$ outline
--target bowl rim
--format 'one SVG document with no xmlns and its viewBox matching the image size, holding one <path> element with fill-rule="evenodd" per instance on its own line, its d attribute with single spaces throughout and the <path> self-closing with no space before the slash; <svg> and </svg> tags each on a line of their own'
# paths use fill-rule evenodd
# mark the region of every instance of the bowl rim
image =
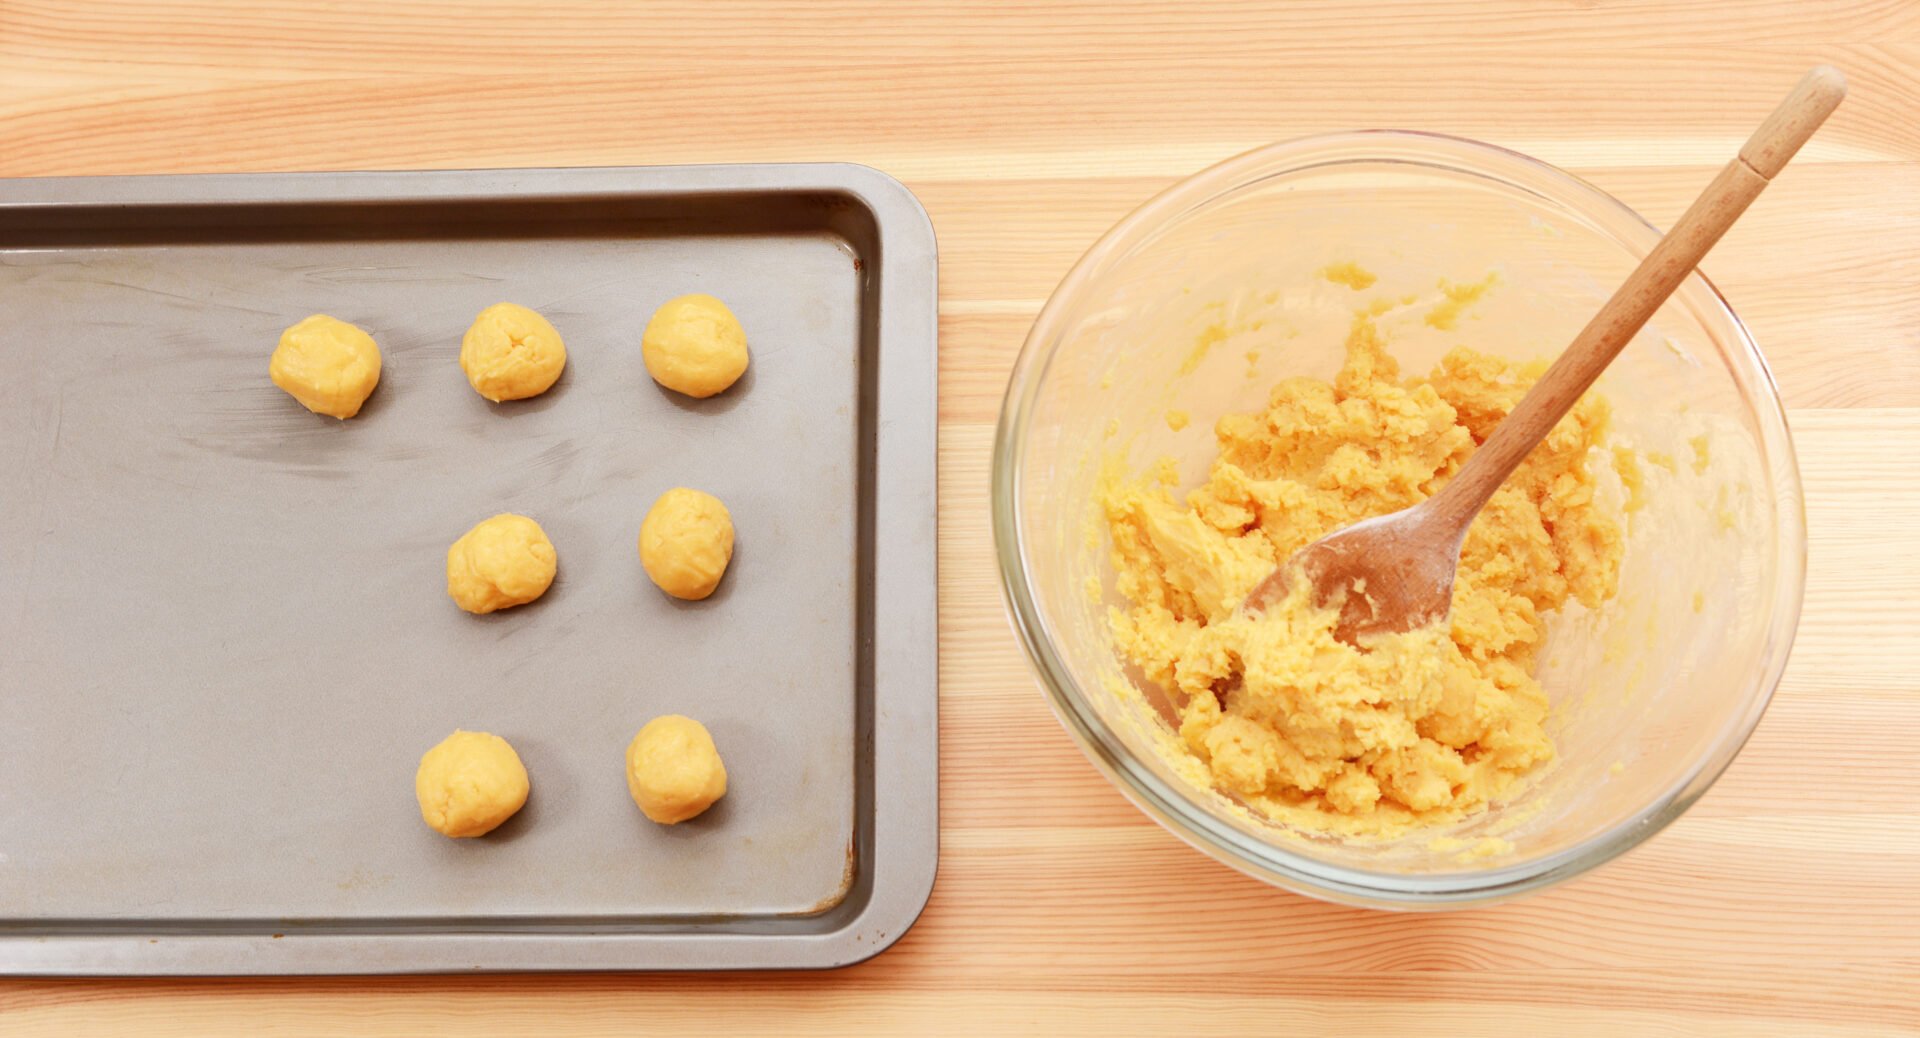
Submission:
<svg viewBox="0 0 1920 1038">
<path fill-rule="evenodd" d="M 1636 211 L 1582 178 L 1520 152 L 1460 137 L 1421 131 L 1379 129 L 1306 136 L 1255 148 L 1182 179 L 1141 204 L 1102 235 L 1080 256 L 1040 309 L 1010 373 L 992 446 L 990 504 L 997 568 L 1006 613 L 1056 716 L 1095 766 L 1143 812 L 1204 854 L 1274 885 L 1330 901 L 1380 908 L 1415 909 L 1462 907 L 1506 900 L 1571 879 L 1631 850 L 1677 819 L 1722 775 L 1756 728 L 1783 676 L 1797 630 L 1804 593 L 1806 546 L 1804 505 L 1796 451 L 1775 380 L 1754 338 L 1719 290 L 1700 270 L 1692 273 L 1713 307 L 1702 323 L 1725 325 L 1720 353 L 1756 422 L 1775 517 L 1776 595 L 1766 631 L 1765 664 L 1755 670 L 1742 711 L 1723 723 L 1722 739 L 1648 804 L 1613 826 L 1552 854 L 1509 866 L 1419 874 L 1364 870 L 1330 863 L 1240 834 L 1134 760 L 1110 725 L 1084 704 L 1088 697 L 1054 647 L 1053 633 L 1025 577 L 1030 547 L 1021 528 L 1020 449 L 1068 302 L 1129 246 L 1144 244 L 1187 212 L 1263 179 L 1331 165 L 1416 165 L 1472 174 L 1527 193 L 1592 222 L 1636 260 L 1653 246 L 1661 232 Z"/>
</svg>

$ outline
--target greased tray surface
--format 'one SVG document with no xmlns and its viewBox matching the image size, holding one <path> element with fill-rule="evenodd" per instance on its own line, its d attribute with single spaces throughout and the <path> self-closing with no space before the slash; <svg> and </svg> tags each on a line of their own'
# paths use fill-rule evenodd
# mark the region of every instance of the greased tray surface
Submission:
<svg viewBox="0 0 1920 1038">
<path fill-rule="evenodd" d="M 501 969 L 808 967 L 856 962 L 898 938 L 926 901 L 937 857 L 934 550 L 935 250 L 926 214 L 902 186 L 862 166 L 795 165 L 0 181 L 0 834 L 0 971 L 23 973 L 275 973 Z M 527 808 L 487 839 L 450 841 L 422 825 L 411 789 L 419 754 L 456 727 L 494 731 L 515 744 L 533 777 Z M 556 543 L 560 576 L 541 602 L 480 618 L 460 612 L 444 594 L 445 547 L 476 521 L 503 510 L 533 515 Z M 729 794 L 703 818 L 671 828 L 647 823 L 627 797 L 622 750 L 646 719 L 673 711 L 705 721 L 728 762 Z M 383 378 L 360 416 L 345 423 L 307 413 L 267 380 L 267 358 L 282 328 L 315 311 L 361 324 L 383 347 Z M 654 306 L 695 290 L 727 300 L 749 333 L 751 368 L 728 394 L 697 402 L 659 389 L 646 375 L 637 343 Z M 678 484 L 715 492 L 733 511 L 738 547 L 721 590 L 700 604 L 669 600 L 644 577 L 634 542 L 653 497 Z M 555 389 L 530 401 L 491 405 L 468 387 L 456 361 L 461 334 L 479 309 L 505 299 L 541 310 L 565 336 L 569 365 Z"/>
</svg>

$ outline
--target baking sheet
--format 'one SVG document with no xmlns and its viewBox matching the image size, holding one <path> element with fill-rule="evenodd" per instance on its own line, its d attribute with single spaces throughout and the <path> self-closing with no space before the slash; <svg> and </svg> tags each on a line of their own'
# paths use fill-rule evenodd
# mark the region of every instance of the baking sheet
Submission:
<svg viewBox="0 0 1920 1038">
<path fill-rule="evenodd" d="M 904 187 L 862 166 L 795 166 L 0 181 L 0 296 L 7 375 L 0 383 L 0 967 L 13 972 L 159 973 L 824 966 L 862 959 L 899 936 L 926 900 L 935 858 L 934 249 L 926 216 Z M 410 785 L 419 754 L 456 727 L 490 730 L 514 743 L 533 777 L 527 808 L 487 839 L 448 841 L 420 823 Z M 753 365 L 729 394 L 698 402 L 661 390 L 645 375 L 637 340 L 655 305 L 693 290 L 726 299 L 748 329 Z M 475 521 L 505 510 L 536 517 L 556 544 L 560 576 L 541 602 L 482 618 L 461 613 L 444 595 L 444 549 Z M 345 423 L 307 413 L 266 379 L 266 360 L 281 328 L 315 311 L 361 324 L 382 344 L 383 379 L 360 416 Z M 702 819 L 667 829 L 645 821 L 627 797 L 621 753 L 640 724 L 674 711 L 709 725 L 729 766 L 729 794 Z M 715 492 L 735 515 L 737 552 L 719 592 L 701 604 L 672 601 L 647 582 L 634 550 L 638 524 L 655 495 L 678 484 Z M 506 299 L 539 309 L 565 336 L 570 363 L 554 389 L 530 401 L 492 405 L 470 390 L 456 364 L 460 335 L 480 308 Z"/>
</svg>

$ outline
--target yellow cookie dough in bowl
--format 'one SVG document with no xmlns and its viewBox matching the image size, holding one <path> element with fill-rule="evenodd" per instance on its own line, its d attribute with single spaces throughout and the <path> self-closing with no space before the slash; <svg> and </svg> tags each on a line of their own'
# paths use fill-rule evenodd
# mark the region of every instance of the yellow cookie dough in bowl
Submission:
<svg viewBox="0 0 1920 1038">
<path fill-rule="evenodd" d="M 312 412 L 346 420 L 358 414 L 380 379 L 382 357 L 374 338 L 359 327 L 324 314 L 314 314 L 285 329 L 270 360 L 270 380 Z"/>
<path fill-rule="evenodd" d="M 734 529 L 730 513 L 719 499 L 698 489 L 674 488 L 661 495 L 645 515 L 638 539 L 638 548 L 643 567 L 651 580 L 668 595 L 685 600 L 702 600 L 713 594 L 730 563 L 734 546 Z"/>
<path fill-rule="evenodd" d="M 1502 900 L 1579 874 L 1623 852 L 1680 815 L 1721 773 L 1758 720 L 1785 664 L 1803 583 L 1804 538 L 1794 457 L 1763 360 L 1731 310 L 1702 278 L 1691 279 L 1491 505 L 1469 535 L 1447 624 L 1357 649 L 1330 638 L 1330 617 L 1298 600 L 1246 618 L 1237 605 L 1274 564 L 1325 531 L 1420 500 L 1446 481 L 1658 236 L 1625 207 L 1559 171 L 1501 149 L 1423 134 L 1366 133 L 1293 141 L 1231 160 L 1148 202 L 1090 250 L 1043 308 L 1012 376 L 995 443 L 992 501 L 997 558 L 1013 621 L 1056 712 L 1093 761 L 1137 805 L 1205 853 L 1283 887 L 1347 903 L 1421 909 Z M 1711 442 L 1711 465 L 1674 464 L 1700 436 Z"/>
<path fill-rule="evenodd" d="M 626 773 L 630 794 L 645 816 L 657 823 L 671 825 L 699 816 L 727 792 L 727 772 L 711 735 L 699 721 L 680 715 L 666 715 L 649 721 L 634 737 L 626 752 Z"/>
<path fill-rule="evenodd" d="M 478 837 L 492 831 L 521 809 L 529 795 L 530 781 L 522 761 L 507 741 L 491 733 L 457 730 L 422 756 L 416 775 L 416 794 L 423 819 L 434 830 L 454 838 Z"/>
<path fill-rule="evenodd" d="M 534 601 L 546 593 L 557 573 L 557 553 L 543 529 L 531 518 L 514 514 L 499 514 L 477 524 L 449 547 L 446 561 L 447 593 L 461 609 L 474 614 L 484 614 Z"/>
<path fill-rule="evenodd" d="M 525 399 L 540 395 L 552 387 L 565 369 L 567 355 L 563 340 L 552 324 L 536 311 L 516 304 L 504 302 L 489 306 L 479 314 L 464 336 L 458 361 L 475 391 L 490 401 L 497 402 Z"/>
<path fill-rule="evenodd" d="M 679 296 L 661 305 L 651 317 L 642 336 L 643 359 L 648 372 L 661 386 L 697 398 L 711 397 L 731 387 L 748 368 L 749 356 L 745 331 L 730 309 L 720 300 L 704 293 Z"/>
<path fill-rule="evenodd" d="M 1523 394 L 1533 371 L 1469 349 L 1454 350 L 1430 375 L 1402 378 L 1373 314 L 1362 310 L 1347 337 L 1344 363 L 1331 382 L 1296 376 L 1272 387 L 1265 410 L 1220 417 L 1214 435 L 1218 451 L 1204 483 L 1177 499 L 1159 472 L 1109 480 L 1099 490 L 1121 597 L 1110 624 L 1119 653 L 1177 704 L 1179 737 L 1212 781 L 1262 814 L 1305 830 L 1380 837 L 1456 820 L 1510 794 L 1554 754 L 1544 724 L 1549 704 L 1532 672 L 1548 619 L 1572 600 L 1598 610 L 1615 593 L 1622 531 L 1586 459 L 1605 446 L 1606 399 L 1589 395 L 1507 482 L 1471 529 L 1461 555 L 1451 622 L 1350 646 L 1334 637 L 1335 611 L 1311 605 L 1304 588 L 1257 616 L 1240 615 L 1240 601 L 1276 565 L 1312 541 L 1361 519 L 1411 506 L 1438 489 Z"/>
</svg>

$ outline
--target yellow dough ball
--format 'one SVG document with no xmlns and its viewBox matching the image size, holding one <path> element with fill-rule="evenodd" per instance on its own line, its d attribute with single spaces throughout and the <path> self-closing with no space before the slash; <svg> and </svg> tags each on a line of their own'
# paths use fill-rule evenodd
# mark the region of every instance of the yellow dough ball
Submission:
<svg viewBox="0 0 1920 1038">
<path fill-rule="evenodd" d="M 542 315 L 524 306 L 502 302 L 483 309 L 463 337 L 459 363 L 473 388 L 484 397 L 495 402 L 529 398 L 545 392 L 558 380 L 566 364 L 566 351 L 560 334 Z"/>
<path fill-rule="evenodd" d="M 713 593 L 729 564 L 734 544 L 734 529 L 728 509 L 713 495 L 687 488 L 673 488 L 662 495 L 652 506 L 642 522 L 638 544 L 642 565 L 653 582 L 669 595 L 686 600 L 702 600 Z"/>
<path fill-rule="evenodd" d="M 503 823 L 526 803 L 530 787 L 528 773 L 514 749 L 503 739 L 489 733 L 457 730 L 422 756 L 416 775 L 416 794 L 423 818 L 429 826 L 446 836 L 460 838 L 481 836 Z"/>
<path fill-rule="evenodd" d="M 664 387 L 699 399 L 725 391 L 745 372 L 749 361 L 746 336 L 743 327 L 724 303 L 709 294 L 688 294 L 668 301 L 655 312 L 644 331 L 642 341 L 643 360 L 651 376 Z"/>
<path fill-rule="evenodd" d="M 541 527 L 531 518 L 513 514 L 501 514 L 480 522 L 452 544 L 447 553 L 447 589 L 454 602 L 469 613 L 484 614 L 534 601 L 547 591 L 555 576 L 558 564 L 555 549 Z"/>
<path fill-rule="evenodd" d="M 323 314 L 315 314 L 284 330 L 270 361 L 270 377 L 275 384 L 313 412 L 345 420 L 357 414 L 378 383 L 382 364 L 381 352 L 372 336 L 356 326 Z"/>
<path fill-rule="evenodd" d="M 643 813 L 653 822 L 673 825 L 701 814 L 726 793 L 727 775 L 722 759 L 707 729 L 697 721 L 679 714 L 657 717 L 644 726 L 630 743 L 626 753 L 626 769 L 630 794 Z"/>
</svg>

